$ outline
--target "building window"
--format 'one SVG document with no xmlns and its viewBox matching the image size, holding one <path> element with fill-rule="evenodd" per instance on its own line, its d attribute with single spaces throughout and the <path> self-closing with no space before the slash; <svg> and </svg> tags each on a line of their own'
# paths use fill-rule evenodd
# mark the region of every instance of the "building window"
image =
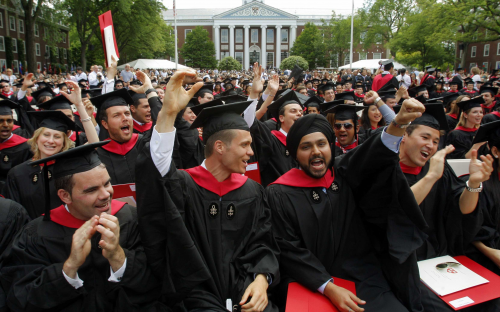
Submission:
<svg viewBox="0 0 500 312">
<path fill-rule="evenodd" d="M 235 52 L 235 59 L 241 64 L 243 64 L 243 52 Z"/>
<path fill-rule="evenodd" d="M 461 59 L 463 54 L 463 50 L 460 50 L 459 55 L 460 60 Z"/>
<path fill-rule="evenodd" d="M 50 57 L 50 46 L 46 45 L 45 48 L 45 57 L 48 57 L 46 58 Z"/>
<path fill-rule="evenodd" d="M 43 38 L 45 39 L 49 37 L 48 30 L 48 28 L 46 27 L 44 27 L 44 37 Z"/>
<path fill-rule="evenodd" d="M 367 52 L 359 52 L 359 60 L 366 60 L 367 58 Z"/>
<path fill-rule="evenodd" d="M 185 29 L 185 38 L 187 38 L 187 35 L 192 32 L 192 29 Z"/>
<path fill-rule="evenodd" d="M 59 48 L 56 47 L 54 50 L 54 54 L 57 59 L 59 56 Z"/>
<path fill-rule="evenodd" d="M 64 33 L 62 33 L 62 39 L 63 43 L 66 43 L 66 34 Z"/>
<path fill-rule="evenodd" d="M 266 31 L 266 42 L 269 43 L 274 43 L 274 29 L 270 28 L 269 27 Z"/>
<path fill-rule="evenodd" d="M 12 38 L 12 50 L 15 54 L 16 53 L 18 52 L 17 47 L 17 39 L 13 38 Z"/>
<path fill-rule="evenodd" d="M 344 59 L 344 65 L 346 65 L 350 64 L 350 56 L 351 55 L 347 54 Z"/>
<path fill-rule="evenodd" d="M 382 57 L 382 53 L 373 53 L 373 59 L 381 59 Z"/>
<path fill-rule="evenodd" d="M 360 34 L 360 43 L 363 43 L 366 38 L 367 31 L 366 33 L 366 31 L 362 31 Z"/>
<path fill-rule="evenodd" d="M 274 66 L 274 52 L 267 52 L 267 68 L 273 68 Z"/>
<path fill-rule="evenodd" d="M 235 29 L 235 42 L 238 43 L 243 43 L 243 29 Z"/>
<path fill-rule="evenodd" d="M 475 63 L 470 63 L 470 64 L 469 68 L 476 67 L 477 67 L 477 64 Z"/>
<path fill-rule="evenodd" d="M 497 43 L 497 55 L 500 55 L 500 43 Z"/>
<path fill-rule="evenodd" d="M 490 44 L 485 44 L 484 47 L 484 56 L 489 56 L 490 46 Z"/>
<path fill-rule="evenodd" d="M 19 65 L 17 60 L 13 60 L 13 64 L 14 70 L 13 70 L 15 74 L 18 74 L 19 72 Z"/>
<path fill-rule="evenodd" d="M 23 20 L 19 20 L 19 31 L 20 33 L 24 33 L 24 22 Z"/>
<path fill-rule="evenodd" d="M 226 57 L 230 56 L 230 52 L 226 51 L 227 52 L 221 52 L 221 60 L 225 58 Z"/>
<path fill-rule="evenodd" d="M 228 36 L 229 30 L 227 29 L 221 29 L 221 43 L 228 43 L 229 41 Z"/>
<path fill-rule="evenodd" d="M 0 59 L 0 68 L 4 69 L 2 68 L 6 67 L 6 60 L 4 59 Z"/>
<path fill-rule="evenodd" d="M 66 59 L 67 59 L 67 52 L 66 48 L 63 48 L 63 58 Z"/>
<path fill-rule="evenodd" d="M 495 69 L 500 69 L 500 61 L 496 61 Z"/>
<path fill-rule="evenodd" d="M 281 61 L 282 61 L 287 58 L 289 57 L 289 52 L 281 52 Z"/>
<path fill-rule="evenodd" d="M 476 51 L 477 47 L 475 46 L 474 45 L 471 49 L 471 57 L 476 57 Z"/>
<path fill-rule="evenodd" d="M 483 62 L 482 66 L 483 70 L 488 71 L 488 62 Z"/>
<path fill-rule="evenodd" d="M 22 41 L 23 45 L 22 49 L 23 49 L 24 54 L 26 55 L 26 42 L 24 41 Z"/>
<path fill-rule="evenodd" d="M 288 43 L 288 29 L 281 29 L 281 43 Z"/>
<path fill-rule="evenodd" d="M 38 24 L 35 24 L 34 28 L 35 36 L 38 37 L 39 37 L 39 28 Z"/>
<path fill-rule="evenodd" d="M 377 44 L 382 44 L 382 42 L 383 38 L 381 34 L 375 34 L 376 45 Z"/>
<path fill-rule="evenodd" d="M 0 28 L 3 28 L 3 14 L 0 14 Z"/>
<path fill-rule="evenodd" d="M 2 36 L 0 36 L 0 51 L 5 51 L 5 46 L 4 37 Z"/>
<path fill-rule="evenodd" d="M 15 31 L 16 29 L 16 25 L 15 18 L 14 16 L 10 16 L 9 19 L 10 25 L 10 29 L 11 31 Z"/>
<path fill-rule="evenodd" d="M 36 56 L 40 56 L 41 51 L 40 50 L 40 44 L 38 43 L 35 44 Z"/>
<path fill-rule="evenodd" d="M 251 29 L 251 43 L 258 43 L 259 31 L 258 29 Z"/>
</svg>

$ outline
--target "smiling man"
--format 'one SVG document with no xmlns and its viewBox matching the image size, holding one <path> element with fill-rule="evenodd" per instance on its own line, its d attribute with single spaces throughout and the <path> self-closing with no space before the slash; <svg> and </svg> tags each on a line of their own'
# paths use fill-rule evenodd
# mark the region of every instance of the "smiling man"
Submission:
<svg viewBox="0 0 500 312">
<path fill-rule="evenodd" d="M 296 121 L 287 137 L 287 145 L 298 166 L 285 174 L 266 188 L 273 219 L 273 232 L 280 248 L 280 271 L 282 275 L 281 291 L 276 293 L 283 303 L 289 281 L 297 281 L 312 291 L 324 294 L 339 311 L 422 311 L 417 290 L 420 283 L 414 251 L 423 241 L 425 235 L 421 230 L 425 225 L 409 188 L 398 172 L 398 153 L 399 143 L 404 132 L 400 127 L 409 123 L 419 116 L 424 109 L 422 104 L 413 99 L 404 101 L 404 109 L 395 118 L 395 122 L 348 154 L 334 159 L 331 147 L 336 139 L 330 123 L 321 115 L 310 114 Z M 356 282 L 356 295 L 346 289 L 336 285 L 336 277 Z M 383 103 L 374 91 L 366 95 L 372 101 Z"/>
<path fill-rule="evenodd" d="M 279 279 L 278 263 L 275 255 L 277 249 L 270 225 L 270 212 L 264 194 L 264 190 L 259 184 L 244 176 L 248 161 L 253 154 L 251 146 L 252 140 L 249 127 L 241 115 L 250 102 L 234 103 L 205 108 L 200 112 L 191 128 L 203 127 L 203 141 L 205 145 L 205 159 L 201 165 L 187 170 L 177 170 L 172 160 L 176 130 L 174 126 L 177 116 L 203 84 L 198 82 L 188 92 L 182 88 L 184 78 L 189 78 L 196 82 L 196 71 L 191 70 L 177 70 L 167 86 L 163 106 L 158 116 L 158 121 L 153 130 L 151 142 L 139 156 L 137 166 L 137 190 L 141 231 L 149 263 L 155 272 L 159 272 L 167 280 L 166 272 L 178 270 L 176 266 L 167 267 L 173 257 L 164 249 L 170 242 L 165 236 L 170 225 L 171 209 L 180 213 L 194 244 L 210 274 L 206 278 L 200 269 L 196 277 L 198 282 L 181 277 L 173 281 L 175 290 L 189 288 L 183 305 L 190 311 L 276 311 L 268 301 L 267 292 L 269 285 L 277 284 Z M 168 298 L 170 286 L 164 288 L 164 298 Z M 193 263 L 196 259 L 181 259 Z"/>
<path fill-rule="evenodd" d="M 30 222 L 15 239 L 1 273 L 3 288 L 8 290 L 7 303 L 11 311 L 40 311 L 44 310 L 65 311 L 137 311 L 147 303 L 153 302 L 158 293 L 158 282 L 146 264 L 146 256 L 142 248 L 135 208 L 122 202 L 112 200 L 113 190 L 106 168 L 98 158 L 95 148 L 107 142 L 99 142 L 78 147 L 35 162 L 36 166 L 56 159 L 53 175 L 59 198 L 64 204 L 50 211 L 46 211 L 45 215 Z"/>
<path fill-rule="evenodd" d="M 133 132 L 141 134 L 151 129 L 153 123 L 151 116 L 151 109 L 146 95 L 142 93 L 137 93 L 129 89 L 129 93 L 133 101 L 134 102 L 130 105 L 130 109 L 133 120 Z"/>
<path fill-rule="evenodd" d="M 102 126 L 109 134 L 110 143 L 97 149 L 100 158 L 107 168 L 113 185 L 118 184 L 135 183 L 135 164 L 138 153 L 147 141 L 149 141 L 151 131 L 148 131 L 144 134 L 133 133 L 133 120 L 129 105 L 135 103 L 125 88 L 92 98 L 92 103 L 98 108 L 98 118 Z"/>
</svg>

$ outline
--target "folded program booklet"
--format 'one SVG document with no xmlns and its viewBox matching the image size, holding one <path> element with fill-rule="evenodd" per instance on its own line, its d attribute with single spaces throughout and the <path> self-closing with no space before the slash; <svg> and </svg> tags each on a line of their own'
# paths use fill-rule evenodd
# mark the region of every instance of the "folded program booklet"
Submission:
<svg viewBox="0 0 500 312">
<path fill-rule="evenodd" d="M 418 262 L 421 281 L 433 291 L 440 296 L 444 296 L 450 294 L 466 289 L 490 282 L 469 269 L 450 256 L 443 256 L 435 258 L 421 261 Z"/>
</svg>

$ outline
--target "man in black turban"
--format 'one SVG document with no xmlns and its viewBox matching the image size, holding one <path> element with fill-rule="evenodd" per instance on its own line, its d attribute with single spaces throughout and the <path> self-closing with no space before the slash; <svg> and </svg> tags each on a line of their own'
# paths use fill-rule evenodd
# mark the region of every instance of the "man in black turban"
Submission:
<svg viewBox="0 0 500 312">
<path fill-rule="evenodd" d="M 404 133 L 404 126 L 420 116 L 424 108 L 420 102 L 411 99 L 404 102 L 402 111 L 395 118 L 392 124 L 349 153 L 336 158 L 332 158 L 332 145 L 335 141 L 334 132 L 324 116 L 311 114 L 296 120 L 288 134 L 286 143 L 292 158 L 296 160 L 299 168 L 292 169 L 268 186 L 266 191 L 272 212 L 273 231 L 280 248 L 280 271 L 282 282 L 275 293 L 284 304 L 288 283 L 294 280 L 312 291 L 324 294 L 341 311 L 395 311 L 422 311 L 418 289 L 420 283 L 414 250 L 423 243 L 425 236 L 422 230 L 426 225 L 413 196 L 399 168 L 399 144 Z M 336 285 L 338 278 L 355 282 L 357 294 Z M 376 92 L 366 95 L 370 101 L 376 98 L 381 101 Z"/>
</svg>

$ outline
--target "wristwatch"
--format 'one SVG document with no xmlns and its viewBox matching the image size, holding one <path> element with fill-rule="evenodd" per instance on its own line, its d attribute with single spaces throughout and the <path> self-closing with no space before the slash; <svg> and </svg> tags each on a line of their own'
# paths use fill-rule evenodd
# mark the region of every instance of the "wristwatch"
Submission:
<svg viewBox="0 0 500 312">
<path fill-rule="evenodd" d="M 145 91 L 145 93 L 146 97 L 149 93 L 153 92 L 156 92 L 156 90 L 152 88 L 151 88 Z"/>
<path fill-rule="evenodd" d="M 404 129 L 411 125 L 411 122 L 410 122 L 407 124 L 398 124 L 394 121 L 396 120 L 394 118 L 391 123 L 393 125 L 398 128 L 403 129 Z"/>
<path fill-rule="evenodd" d="M 477 188 L 473 188 L 469 187 L 469 181 L 466 182 L 466 187 L 469 192 L 473 192 L 477 193 L 482 192 L 483 187 L 482 182 L 481 182 L 479 187 Z"/>
</svg>

